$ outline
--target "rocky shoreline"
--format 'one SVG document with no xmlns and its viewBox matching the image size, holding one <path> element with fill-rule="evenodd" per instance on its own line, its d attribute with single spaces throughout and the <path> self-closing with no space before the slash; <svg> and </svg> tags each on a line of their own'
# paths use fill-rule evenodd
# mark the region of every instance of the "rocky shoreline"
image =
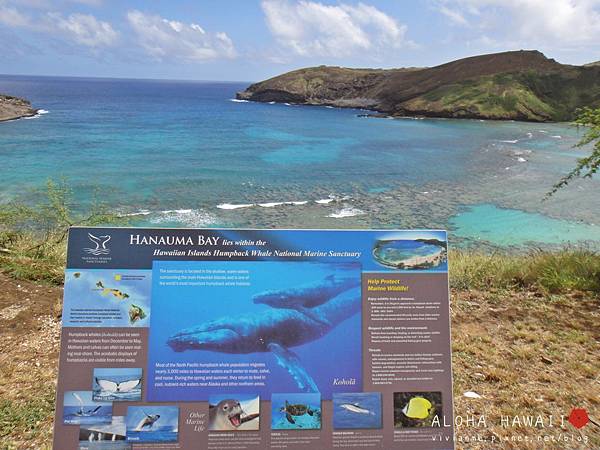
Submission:
<svg viewBox="0 0 600 450">
<path fill-rule="evenodd" d="M 18 97 L 0 94 L 0 122 L 14 120 L 26 117 L 32 117 L 38 114 L 39 110 L 33 108 L 28 100 Z"/>
<path fill-rule="evenodd" d="M 358 69 L 324 66 L 295 70 L 252 85 L 235 96 L 240 100 L 362 109 L 375 112 L 374 117 L 417 117 L 528 121 L 533 122 L 560 122 L 573 120 L 576 110 L 583 107 L 600 107 L 600 65 L 576 66 L 561 64 L 537 51 L 513 51 L 501 53 L 471 57 L 428 68 L 386 69 Z"/>
</svg>

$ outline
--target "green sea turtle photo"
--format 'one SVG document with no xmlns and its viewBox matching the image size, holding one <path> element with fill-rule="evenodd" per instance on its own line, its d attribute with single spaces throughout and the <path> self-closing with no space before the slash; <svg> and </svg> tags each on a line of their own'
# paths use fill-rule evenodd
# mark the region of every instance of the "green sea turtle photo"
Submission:
<svg viewBox="0 0 600 450">
<path fill-rule="evenodd" d="M 291 404 L 286 400 L 284 407 L 280 408 L 280 412 L 284 412 L 286 416 L 287 421 L 293 424 L 297 423 L 294 417 L 298 417 L 307 414 L 310 416 L 314 416 L 314 411 L 308 405 L 302 404 Z"/>
</svg>

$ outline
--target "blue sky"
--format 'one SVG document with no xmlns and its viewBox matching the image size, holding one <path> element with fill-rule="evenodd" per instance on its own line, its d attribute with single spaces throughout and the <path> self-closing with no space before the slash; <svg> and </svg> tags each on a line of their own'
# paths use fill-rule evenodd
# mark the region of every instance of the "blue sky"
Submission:
<svg viewBox="0 0 600 450">
<path fill-rule="evenodd" d="M 458 58 L 477 54 L 520 49 L 539 49 L 548 56 L 565 63 L 578 64 L 600 60 L 600 0 L 426 0 L 415 2 L 392 0 L 206 0 L 150 1 L 128 0 L 0 0 L 0 73 L 23 74 L 211 80 L 256 81 L 296 68 L 320 64 L 365 67 L 431 66 Z"/>
</svg>

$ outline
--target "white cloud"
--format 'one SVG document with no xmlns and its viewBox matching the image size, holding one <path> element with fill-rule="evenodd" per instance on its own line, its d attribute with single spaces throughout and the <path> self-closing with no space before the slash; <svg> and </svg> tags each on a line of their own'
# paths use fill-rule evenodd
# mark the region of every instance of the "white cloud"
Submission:
<svg viewBox="0 0 600 450">
<path fill-rule="evenodd" d="M 287 0 L 262 0 L 262 7 L 270 30 L 280 45 L 301 56 L 324 56 L 343 57 L 366 51 L 377 53 L 389 48 L 398 48 L 405 44 L 406 27 L 375 7 L 361 3 L 356 6 L 342 3 L 333 6 L 311 1 L 302 1 L 291 3 Z"/>
<path fill-rule="evenodd" d="M 187 61 L 203 61 L 221 58 L 232 58 L 237 55 L 232 41 L 227 34 L 222 32 L 210 33 L 206 31 L 199 25 L 194 23 L 186 24 L 178 21 L 165 19 L 157 15 L 146 14 L 137 10 L 128 11 L 127 18 L 129 23 L 136 34 L 140 44 L 147 53 L 158 60 L 169 59 L 175 59 Z"/>
<path fill-rule="evenodd" d="M 48 13 L 47 18 L 50 28 L 58 31 L 66 36 L 71 40 L 82 45 L 95 48 L 111 46 L 116 43 L 119 35 L 108 22 L 100 21 L 91 15 L 83 14 L 72 14 L 65 18 L 60 13 Z"/>
<path fill-rule="evenodd" d="M 91 15 L 75 13 L 65 17 L 61 13 L 51 12 L 43 14 L 25 13 L 18 9 L 5 3 L 4 5 L 0 4 L 0 23 L 10 28 L 23 29 L 33 32 L 56 37 L 62 37 L 72 43 L 95 48 L 111 46 L 116 43 L 119 34 L 108 22 L 102 21 Z"/>
<path fill-rule="evenodd" d="M 488 32 L 492 31 L 499 36 L 504 36 L 510 40 L 520 39 L 521 42 L 532 45 L 559 44 L 557 45 L 596 43 L 600 38 L 600 0 L 444 0 L 438 3 L 438 10 L 447 17 L 454 18 L 455 22 Z"/>
<path fill-rule="evenodd" d="M 13 28 L 25 27 L 30 25 L 30 21 L 29 17 L 19 11 L 15 8 L 8 6 L 0 6 L 0 23 Z"/>
</svg>

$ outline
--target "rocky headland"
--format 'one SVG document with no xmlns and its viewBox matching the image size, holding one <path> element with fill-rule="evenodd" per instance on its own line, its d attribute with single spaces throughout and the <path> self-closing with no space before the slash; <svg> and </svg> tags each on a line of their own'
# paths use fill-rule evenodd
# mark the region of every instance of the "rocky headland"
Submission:
<svg viewBox="0 0 600 450">
<path fill-rule="evenodd" d="M 32 108 L 31 104 L 29 101 L 22 98 L 0 94 L 0 122 L 5 121 L 34 116 L 38 113 L 37 109 Z"/>
<path fill-rule="evenodd" d="M 539 122 L 566 121 L 573 119 L 577 109 L 585 106 L 600 107 L 600 66 L 596 64 L 581 66 L 565 65 L 547 57 L 538 51 L 525 51 L 521 50 L 466 58 L 429 68 L 381 69 L 357 69 L 323 66 L 295 70 L 252 85 L 237 94 L 237 99 L 264 102 L 276 102 L 366 109 L 387 116 L 397 117 L 408 116 L 534 121 Z"/>
</svg>

